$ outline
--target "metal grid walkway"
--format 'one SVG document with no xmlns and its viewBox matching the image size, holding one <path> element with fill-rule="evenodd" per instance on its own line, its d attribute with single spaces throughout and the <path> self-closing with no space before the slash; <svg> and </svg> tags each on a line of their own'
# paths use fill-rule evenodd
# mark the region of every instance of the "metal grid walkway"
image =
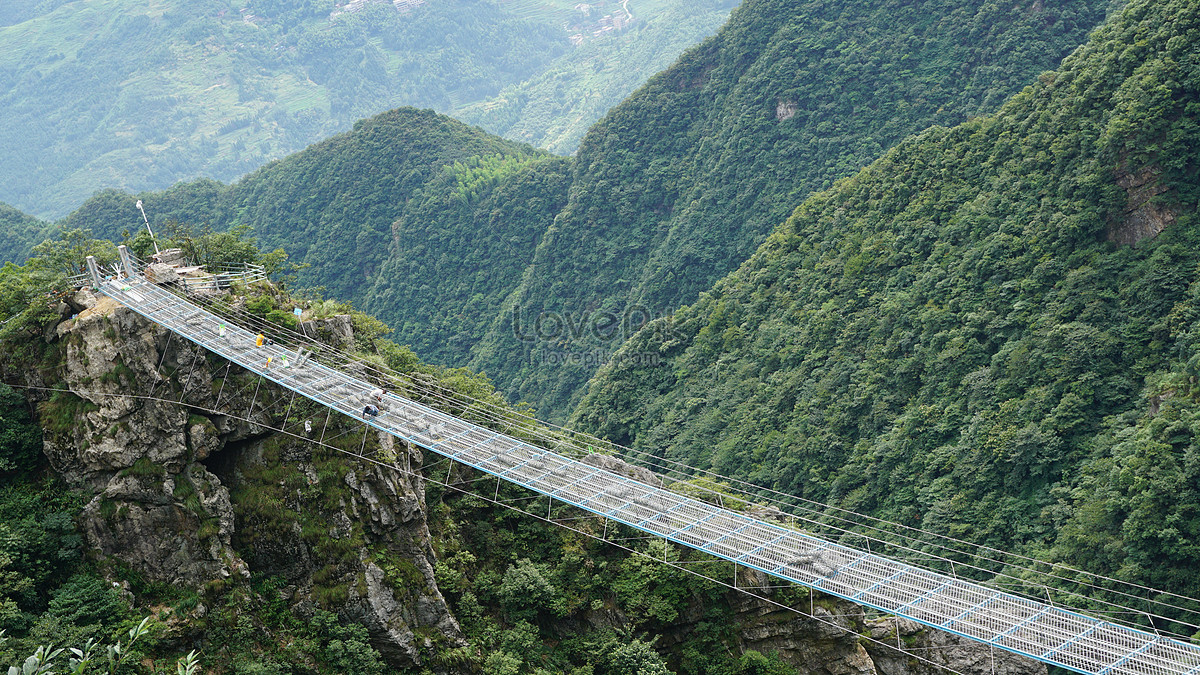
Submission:
<svg viewBox="0 0 1200 675">
<path fill-rule="evenodd" d="M 1200 646 L 1106 622 L 821 539 L 643 483 L 562 456 L 392 394 L 370 425 L 458 462 L 628 526 L 741 565 L 1005 650 L 1090 675 L 1200 675 Z M 297 367 L 298 355 L 274 344 L 255 348 L 254 335 L 162 288 L 138 278 L 105 282 L 99 290 L 146 318 L 219 355 L 282 386 L 343 414 L 359 417 L 375 386 L 312 360 Z M 217 333 L 220 323 L 228 324 L 224 338 Z M 284 355 L 291 359 L 291 368 L 280 367 Z M 274 366 L 266 370 L 266 356 L 273 356 Z"/>
</svg>

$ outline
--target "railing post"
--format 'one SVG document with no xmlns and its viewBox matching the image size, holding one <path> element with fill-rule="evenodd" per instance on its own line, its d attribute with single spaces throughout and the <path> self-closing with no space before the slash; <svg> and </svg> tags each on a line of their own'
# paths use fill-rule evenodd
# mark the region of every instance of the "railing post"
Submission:
<svg viewBox="0 0 1200 675">
<path fill-rule="evenodd" d="M 118 249 L 123 267 L 126 273 L 126 277 L 131 279 L 135 276 L 134 273 L 133 268 L 127 247 L 124 245 L 119 245 Z"/>
<path fill-rule="evenodd" d="M 94 256 L 87 256 L 86 261 L 88 272 L 92 280 L 94 288 L 98 289 L 100 286 L 100 278 L 96 262 Z"/>
</svg>

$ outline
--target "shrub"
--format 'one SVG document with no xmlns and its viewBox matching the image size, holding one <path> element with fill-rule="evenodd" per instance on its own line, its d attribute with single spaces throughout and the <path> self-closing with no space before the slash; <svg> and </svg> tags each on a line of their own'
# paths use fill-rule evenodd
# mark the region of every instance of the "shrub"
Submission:
<svg viewBox="0 0 1200 675">
<path fill-rule="evenodd" d="M 97 624 L 109 628 L 113 627 L 126 618 L 128 611 L 126 605 L 115 589 L 102 579 L 82 574 L 75 574 L 63 586 L 54 592 L 48 606 L 47 614 L 70 624 L 82 625 Z"/>
<path fill-rule="evenodd" d="M 28 471 L 36 466 L 41 446 L 41 436 L 40 429 L 33 421 L 25 405 L 23 398 L 10 387 L 0 384 L 0 474 L 19 471 Z"/>
<path fill-rule="evenodd" d="M 559 594 L 557 590 L 547 579 L 542 566 L 533 563 L 527 558 L 523 558 L 507 569 L 503 577 L 497 594 L 507 614 L 513 619 L 522 618 L 532 619 L 537 610 L 550 608 Z"/>
</svg>

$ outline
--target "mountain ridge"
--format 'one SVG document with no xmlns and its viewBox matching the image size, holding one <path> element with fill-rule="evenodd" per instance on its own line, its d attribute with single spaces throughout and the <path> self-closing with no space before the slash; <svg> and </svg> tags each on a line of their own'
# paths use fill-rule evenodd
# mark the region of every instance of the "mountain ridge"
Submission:
<svg viewBox="0 0 1200 675">
<path fill-rule="evenodd" d="M 552 421 L 564 419 L 594 372 L 643 319 L 665 316 L 737 265 L 808 192 L 869 161 L 886 145 L 935 121 L 960 119 L 1013 89 L 1076 44 L 1086 29 L 1102 18 L 1109 0 L 1078 0 L 1035 12 L 1017 2 L 946 1 L 932 9 L 887 0 L 838 7 L 814 0 L 801 5 L 775 0 L 750 0 L 718 35 L 689 51 L 591 129 L 572 160 L 530 165 L 529 172 L 548 171 L 514 191 L 507 168 L 544 155 L 526 146 L 480 137 L 459 123 L 435 122 L 410 108 L 356 123 L 356 129 L 369 129 L 389 118 L 398 126 L 395 138 L 380 142 L 378 159 L 340 157 L 366 138 L 354 130 L 260 169 L 227 189 L 212 181 L 196 181 L 159 193 L 139 193 L 156 228 L 168 220 L 223 228 L 251 224 L 265 246 L 283 246 L 309 267 L 298 279 L 366 307 L 397 328 L 397 339 L 446 364 L 465 364 L 492 377 L 513 401 L 527 401 Z M 110 190 L 96 196 L 64 221 L 65 228 L 85 227 L 109 237 L 139 228 L 132 197 Z M 448 242 L 474 240 L 501 193 L 538 206 L 508 211 L 515 219 L 485 257 L 465 256 L 460 267 L 446 266 Z M 470 159 L 463 175 L 494 171 L 464 203 L 456 180 L 426 172 L 421 180 L 396 188 L 396 170 L 426 160 L 446 171 Z M 425 124 L 453 130 L 470 150 L 427 150 L 403 128 Z M 357 210 L 323 184 L 340 184 L 365 205 Z M 362 181 L 340 175 L 346 161 L 360 162 Z M 459 282 L 428 274 L 433 269 L 458 270 Z M 295 181 L 301 162 L 316 190 Z M 420 226 L 410 215 L 422 209 L 433 226 Z M 899 17 L 903 30 L 883 29 Z M 886 55 L 908 60 L 887 66 Z"/>
<path fill-rule="evenodd" d="M 739 7 L 717 35 L 689 51 L 592 128 L 580 146 L 570 200 L 534 258 L 535 271 L 521 286 L 471 355 L 471 367 L 488 373 L 509 396 L 528 401 L 552 421 L 565 418 L 594 370 L 621 342 L 590 333 L 531 342 L 519 340 L 514 309 L 524 316 L 578 321 L 604 313 L 622 316 L 632 311 L 663 317 L 740 264 L 805 195 L 868 163 L 892 144 L 935 123 L 952 123 L 998 104 L 1073 49 L 1104 16 L 1109 2 L 1076 2 L 1032 12 L 1025 3 L 948 2 L 916 6 L 888 0 L 843 5 L 750 0 Z"/>
<path fill-rule="evenodd" d="M 1195 38 L 1200 12 L 1189 2 L 1132 2 L 1054 72 L 1046 73 L 997 112 L 951 128 L 935 127 L 900 144 L 862 172 L 807 200 L 744 264 L 692 304 L 637 335 L 617 355 L 655 354 L 657 361 L 622 358 L 601 370 L 572 420 L 583 428 L 687 464 L 923 529 L 1192 595 L 1199 590 L 1186 571 L 1194 564 L 1197 502 L 1195 466 L 1195 339 L 1188 318 L 1194 316 L 1200 275 L 1195 214 L 1200 192 L 1196 188 L 1200 68 Z M 1165 518 L 1177 524 L 1174 534 L 1155 524 Z"/>
</svg>

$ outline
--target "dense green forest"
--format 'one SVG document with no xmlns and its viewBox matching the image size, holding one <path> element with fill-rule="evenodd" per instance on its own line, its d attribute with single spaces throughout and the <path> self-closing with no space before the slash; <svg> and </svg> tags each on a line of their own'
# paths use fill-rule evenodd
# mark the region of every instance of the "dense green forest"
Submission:
<svg viewBox="0 0 1200 675">
<path fill-rule="evenodd" d="M 689 306 L 636 335 L 617 356 L 652 355 L 657 361 L 621 358 L 597 374 L 573 420 L 584 428 L 656 453 L 862 513 L 1195 597 L 1200 594 L 1200 465 L 1197 319 L 1200 308 L 1200 232 L 1196 221 L 1200 136 L 1200 6 L 1193 2 L 1137 0 L 1101 29 L 1056 72 L 1048 72 L 997 112 L 952 128 L 936 127 L 900 144 L 865 170 L 804 202 L 742 266 Z"/>
<path fill-rule="evenodd" d="M 403 109 L 358 122 L 353 130 L 256 171 L 229 187 L 205 179 L 166 190 L 138 194 L 157 228 L 174 222 L 219 229 L 248 224 L 267 247 L 283 246 L 308 267 L 299 280 L 366 307 L 396 328 L 395 340 L 412 345 L 423 358 L 486 372 L 513 401 L 530 400 L 545 418 L 562 419 L 580 395 L 587 378 L 646 319 L 667 314 L 735 267 L 804 196 L 865 164 L 898 140 L 935 122 L 953 123 L 994 106 L 1044 69 L 1056 65 L 1104 15 L 1107 0 L 1081 0 L 1038 10 L 1010 3 L 960 2 L 913 6 L 889 0 L 841 5 L 754 0 L 739 8 L 728 25 L 614 110 L 589 133 L 574 161 L 551 161 L 528 146 L 505 142 L 426 112 Z M 110 238 L 139 228 L 134 197 L 114 190 L 100 193 L 63 221 L 64 228 L 88 228 Z"/>
<path fill-rule="evenodd" d="M 26 214 L 7 204 L 0 203 L 0 261 L 13 260 L 23 260 L 28 256 L 33 245 L 39 242 L 46 233 L 49 224 Z"/>
<path fill-rule="evenodd" d="M 564 159 L 492 155 L 449 166 L 410 200 L 402 216 L 392 225 L 393 246 L 362 304 L 366 310 L 386 319 L 395 328 L 395 336 L 431 362 L 449 365 L 460 363 L 473 344 L 483 337 L 486 321 L 516 286 L 548 224 L 566 202 L 570 178 L 570 162 Z"/>
<path fill-rule="evenodd" d="M 0 16 L 0 105 L 6 112 L 0 126 L 0 199 L 41 217 L 58 219 L 103 187 L 140 192 L 203 176 L 226 182 L 346 128 L 357 120 L 403 104 L 449 112 L 493 99 L 503 91 L 508 104 L 500 117 L 484 113 L 494 105 L 483 105 L 476 120 L 499 132 L 512 127 L 528 140 L 542 143 L 553 135 L 563 148 L 611 107 L 681 51 L 710 34 L 728 13 L 728 3 L 715 1 L 693 9 L 686 0 L 644 0 L 634 4 L 638 19 L 630 28 L 572 46 L 565 26 L 577 11 L 564 2 L 523 3 L 465 0 L 439 0 L 400 10 L 390 2 L 372 0 L 356 11 L 339 11 L 333 0 L 289 1 L 168 0 L 150 5 L 123 0 L 51 1 L 6 4 Z M 562 96 L 567 102 L 548 119 L 545 96 Z M 553 87 L 538 78 L 553 72 Z"/>
<path fill-rule="evenodd" d="M 548 419 L 562 419 L 577 401 L 588 378 L 644 316 L 663 316 L 688 301 L 743 261 L 807 194 L 859 169 L 900 140 L 933 124 L 953 124 L 994 109 L 1045 69 L 1055 67 L 1105 16 L 1108 0 L 1044 3 L 947 0 L 917 3 L 894 0 L 843 3 L 746 0 L 717 35 L 688 53 L 614 110 L 588 133 L 579 149 L 569 201 L 538 250 L 533 265 L 472 358 L 471 367 L 488 373 L 515 400 L 528 400 Z M 528 340 L 539 320 L 540 334 Z"/>
<path fill-rule="evenodd" d="M 285 245 L 295 261 L 312 265 L 302 276 L 302 285 L 323 287 L 330 295 L 361 301 L 393 247 L 427 246 L 448 255 L 433 242 L 399 240 L 394 226 L 411 209 L 421 209 L 425 192 L 442 194 L 452 203 L 469 203 L 500 187 L 499 178 L 515 177 L 507 169 L 550 157 L 528 146 L 507 141 L 427 110 L 397 109 L 356 123 L 353 129 L 270 164 L 229 186 L 207 180 L 179 185 L 169 190 L 131 196 L 115 191 L 100 192 L 63 221 L 66 229 L 84 228 L 116 241 L 142 227 L 136 199 L 141 198 L 154 227 L 170 229 L 173 223 L 227 229 L 237 225 L 249 226 L 267 249 Z M 501 255 L 488 264 L 515 267 L 508 275 L 519 274 L 537 242 L 522 234 L 527 225 L 499 222 L 504 227 L 490 235 L 504 239 L 505 245 L 493 251 Z M 420 288 L 439 282 L 430 267 L 421 271 L 429 276 L 407 280 Z M 458 175 L 465 179 L 474 171 L 470 193 L 456 194 Z M 469 208 L 461 226 L 450 213 L 441 217 L 458 227 L 474 228 Z M 397 298 L 393 313 L 411 304 L 413 298 Z M 489 157 L 514 158 L 497 166 L 483 160 Z M 478 168 L 456 167 L 456 163 L 481 164 Z M 512 285 L 513 280 L 496 281 Z"/>
</svg>

